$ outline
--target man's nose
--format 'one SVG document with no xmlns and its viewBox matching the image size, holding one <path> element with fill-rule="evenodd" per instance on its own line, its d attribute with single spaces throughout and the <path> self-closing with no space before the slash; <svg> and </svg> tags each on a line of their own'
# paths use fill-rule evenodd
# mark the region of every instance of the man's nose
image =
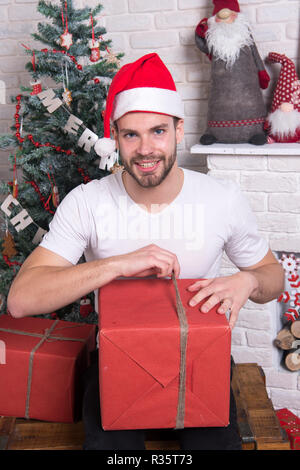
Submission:
<svg viewBox="0 0 300 470">
<path fill-rule="evenodd" d="M 153 146 L 151 142 L 151 140 L 149 136 L 142 136 L 140 139 L 138 147 L 138 152 L 139 154 L 144 156 L 151 155 L 153 151 Z"/>
</svg>

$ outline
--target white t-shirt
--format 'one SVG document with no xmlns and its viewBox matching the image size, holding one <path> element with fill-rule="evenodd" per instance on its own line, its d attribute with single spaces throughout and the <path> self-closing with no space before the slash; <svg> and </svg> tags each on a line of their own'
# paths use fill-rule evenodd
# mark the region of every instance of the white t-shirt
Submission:
<svg viewBox="0 0 300 470">
<path fill-rule="evenodd" d="M 66 196 L 57 209 L 48 233 L 44 237 L 40 245 L 63 257 L 75 265 L 84 252 L 86 262 L 111 256 L 128 253 L 153 243 L 176 254 L 181 268 L 180 278 L 210 278 L 218 276 L 223 250 L 237 267 L 246 267 L 256 264 L 265 256 L 268 250 L 268 242 L 259 235 L 255 218 L 246 199 L 235 182 L 216 179 L 193 170 L 182 169 L 184 173 L 183 187 L 177 197 L 156 214 L 150 213 L 132 200 L 126 192 L 122 179 L 121 172 L 78 186 Z"/>
</svg>

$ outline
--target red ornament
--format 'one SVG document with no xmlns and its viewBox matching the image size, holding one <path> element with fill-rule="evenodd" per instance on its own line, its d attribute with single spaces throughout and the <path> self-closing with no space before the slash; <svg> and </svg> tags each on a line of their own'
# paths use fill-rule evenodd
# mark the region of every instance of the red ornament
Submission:
<svg viewBox="0 0 300 470">
<path fill-rule="evenodd" d="M 87 299 L 85 296 L 80 302 L 80 315 L 85 318 L 86 317 L 91 313 L 93 312 L 93 308 L 91 304 L 90 299 Z"/>
<path fill-rule="evenodd" d="M 89 46 L 91 50 L 90 61 L 93 62 L 97 62 L 100 58 L 100 52 L 99 41 L 97 40 L 95 40 L 94 27 L 93 22 L 93 18 L 91 14 L 91 20 L 92 34 L 92 38 L 89 42 Z"/>
<path fill-rule="evenodd" d="M 40 93 L 42 91 L 41 82 L 40 80 L 37 80 L 29 83 L 33 86 L 33 91 L 29 94 L 33 95 L 36 95 Z"/>
<path fill-rule="evenodd" d="M 89 46 L 91 50 L 90 60 L 91 62 L 95 62 L 99 61 L 100 57 L 100 52 L 99 41 L 92 40 L 89 42 Z"/>
</svg>

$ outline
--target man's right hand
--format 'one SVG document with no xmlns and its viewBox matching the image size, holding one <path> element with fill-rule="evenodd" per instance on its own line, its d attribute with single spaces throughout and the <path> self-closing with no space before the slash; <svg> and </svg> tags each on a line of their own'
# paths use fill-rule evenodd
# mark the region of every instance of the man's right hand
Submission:
<svg viewBox="0 0 300 470">
<path fill-rule="evenodd" d="M 171 277 L 173 270 L 176 277 L 179 277 L 180 269 L 179 263 L 176 255 L 169 251 L 161 248 L 153 243 L 149 245 L 127 254 L 111 257 L 110 260 L 116 268 L 117 276 L 128 277 L 143 277 L 152 275 L 156 275 L 158 278 L 170 276 Z"/>
</svg>

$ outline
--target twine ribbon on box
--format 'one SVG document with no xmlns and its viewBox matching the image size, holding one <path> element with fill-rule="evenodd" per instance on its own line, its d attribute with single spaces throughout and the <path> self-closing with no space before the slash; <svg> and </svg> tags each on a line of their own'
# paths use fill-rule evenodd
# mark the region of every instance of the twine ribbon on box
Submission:
<svg viewBox="0 0 300 470">
<path fill-rule="evenodd" d="M 185 310 L 182 303 L 179 290 L 174 272 L 172 274 L 172 280 L 175 288 L 176 294 L 176 303 L 177 313 L 180 325 L 180 361 L 179 384 L 178 401 L 177 410 L 176 425 L 175 429 L 184 429 L 185 405 L 186 379 L 186 353 L 187 349 L 188 329 L 188 324 L 186 315 Z"/>
<path fill-rule="evenodd" d="M 57 324 L 60 320 L 59 319 L 54 321 L 50 328 L 45 329 L 43 333 L 36 333 L 17 330 L 6 328 L 0 328 L 0 331 L 16 334 L 41 338 L 34 348 L 31 350 L 29 360 L 29 366 L 26 397 L 25 414 L 25 418 L 29 420 L 30 399 L 32 378 L 33 368 L 33 361 L 35 353 L 41 346 L 45 341 L 53 340 L 54 341 L 58 340 L 69 341 L 77 341 L 85 343 L 86 339 L 82 338 L 73 338 L 69 337 L 57 336 L 52 335 L 52 333 Z M 77 327 L 82 325 L 68 325 L 58 329 L 55 331 L 67 328 L 72 328 Z"/>
</svg>

